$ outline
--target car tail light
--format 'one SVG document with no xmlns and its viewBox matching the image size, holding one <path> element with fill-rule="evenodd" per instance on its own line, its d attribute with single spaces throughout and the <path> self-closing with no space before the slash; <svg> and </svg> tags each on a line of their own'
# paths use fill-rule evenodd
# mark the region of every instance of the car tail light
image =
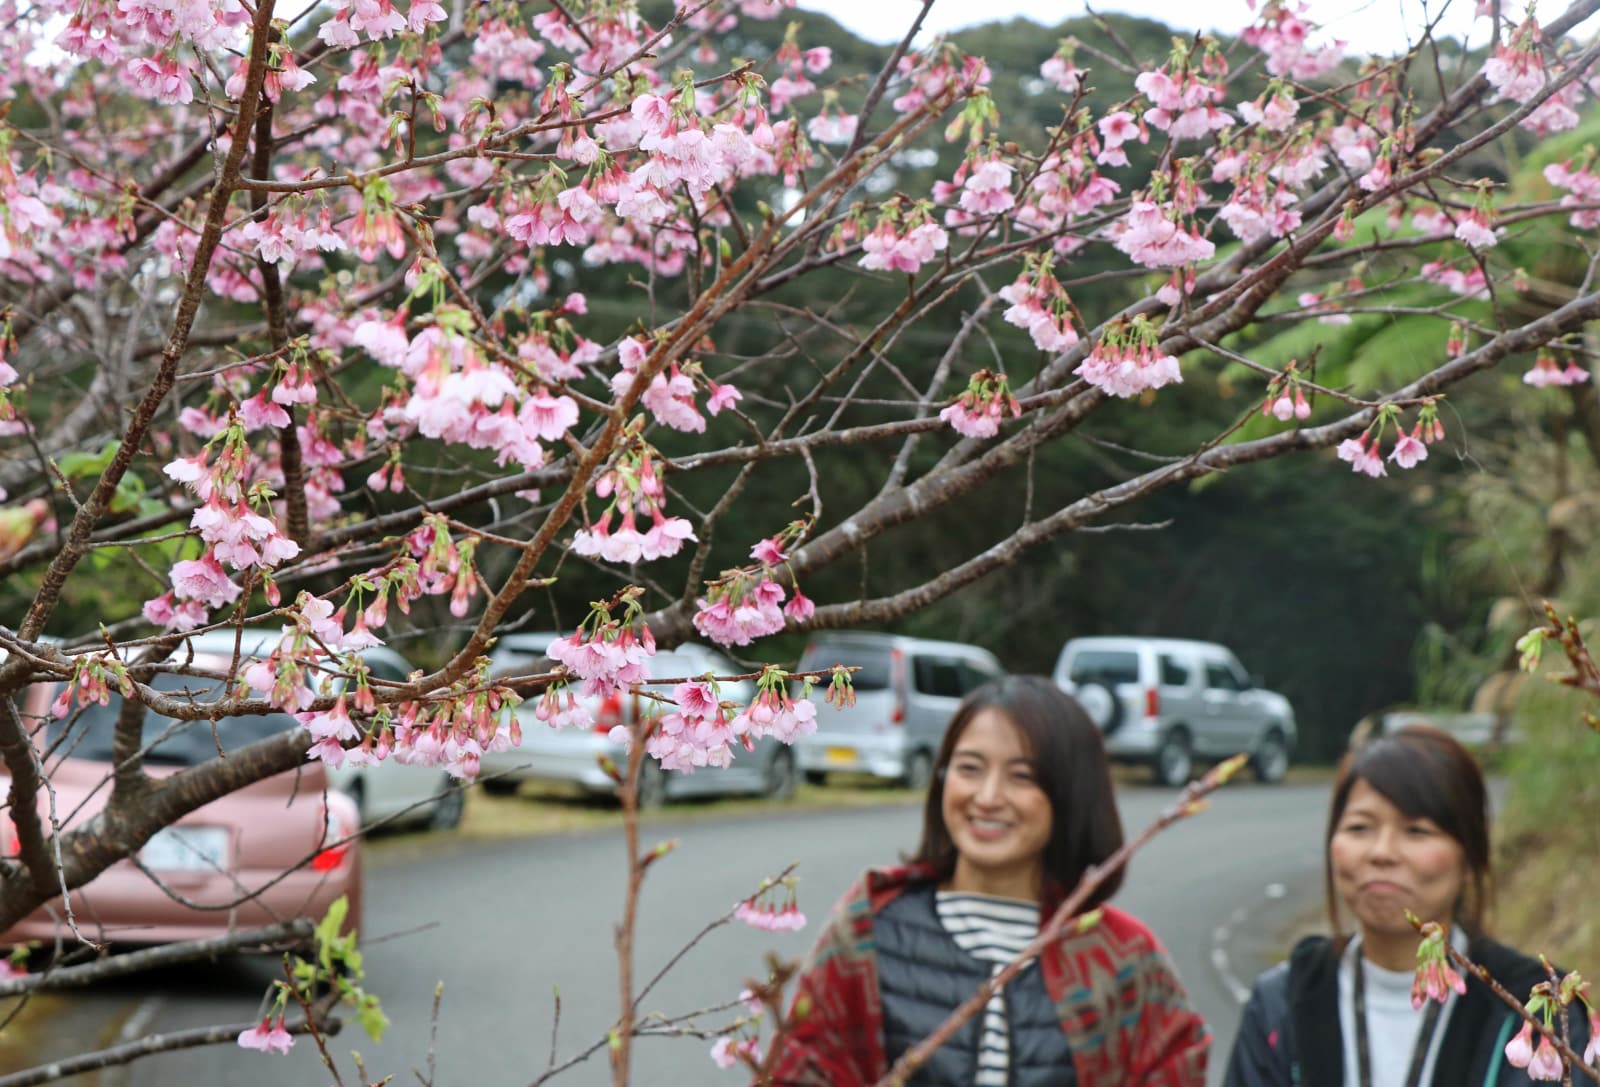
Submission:
<svg viewBox="0 0 1600 1087">
<path fill-rule="evenodd" d="M 11 858 L 20 856 L 20 839 L 13 820 L 8 815 L 0 819 L 0 857 Z"/>
<path fill-rule="evenodd" d="M 897 725 L 903 725 L 905 719 L 906 687 L 906 662 L 904 653 L 899 649 L 892 649 L 891 654 L 891 684 L 895 700 L 890 716 L 890 723 Z"/>
<path fill-rule="evenodd" d="M 1148 717 L 1158 717 L 1160 713 L 1160 700 L 1159 691 L 1153 687 L 1146 689 L 1145 696 L 1145 715 Z"/>
<path fill-rule="evenodd" d="M 595 719 L 594 732 L 603 735 L 608 734 L 612 728 L 623 723 L 623 698 L 621 692 L 614 692 L 603 700 L 598 708 Z"/>
<path fill-rule="evenodd" d="M 315 854 L 311 862 L 311 868 L 318 872 L 328 872 L 336 870 L 343 865 L 353 843 L 351 837 L 357 830 L 356 826 L 348 823 L 340 814 L 331 807 L 324 807 L 326 829 L 324 841 L 332 844 Z"/>
</svg>

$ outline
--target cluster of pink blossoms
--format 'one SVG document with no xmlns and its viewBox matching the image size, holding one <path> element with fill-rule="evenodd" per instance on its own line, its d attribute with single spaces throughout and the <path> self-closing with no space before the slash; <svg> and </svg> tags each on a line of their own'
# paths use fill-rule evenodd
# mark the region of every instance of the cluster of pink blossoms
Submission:
<svg viewBox="0 0 1600 1087">
<path fill-rule="evenodd" d="M 664 512 L 665 490 L 654 451 L 641 440 L 637 445 L 624 452 L 608 470 L 598 476 L 593 490 L 600 499 L 612 499 L 598 521 L 574 534 L 573 550 L 580 555 L 597 556 L 609 562 L 628 563 L 650 561 L 675 555 L 686 541 L 697 539 L 690 523 L 682 517 L 667 517 Z M 652 525 L 642 533 L 637 526 L 641 513 L 652 518 Z M 614 530 L 610 522 L 614 514 L 620 515 L 620 523 Z"/>
<path fill-rule="evenodd" d="M 1075 374 L 1112 396 L 1127 397 L 1182 381 L 1178 360 L 1161 349 L 1159 330 L 1141 313 L 1130 322 L 1118 321 L 1108 327 L 1090 354 L 1075 370 Z"/>
<path fill-rule="evenodd" d="M 748 730 L 746 721 L 735 717 L 732 706 L 720 702 L 717 685 L 708 679 L 679 683 L 672 689 L 677 711 L 664 714 L 657 720 L 646 742 L 646 752 L 659 761 L 664 769 L 690 772 L 699 767 L 726 767 L 732 763 L 732 743 L 743 741 Z"/>
<path fill-rule="evenodd" d="M 702 385 L 706 391 L 705 411 L 715 418 L 724 410 L 731 410 L 742 397 L 740 390 L 730 383 L 718 383 L 707 376 L 696 362 L 682 367 L 675 363 L 666 372 L 655 374 L 639 400 L 659 423 L 672 429 L 690 433 L 704 433 L 707 423 L 699 409 L 696 398 Z M 621 398 L 631 387 L 639 369 L 649 358 L 649 348 L 646 342 L 635 337 L 624 337 L 618 342 L 619 370 L 610 377 L 614 397 Z"/>
<path fill-rule="evenodd" d="M 293 1047 L 295 1039 L 285 1028 L 284 1017 L 281 1013 L 274 1024 L 270 1018 L 263 1018 L 260 1024 L 256 1027 L 245 1030 L 238 1035 L 237 1043 L 240 1047 L 265 1053 L 287 1053 Z"/>
<path fill-rule="evenodd" d="M 1035 260 L 1030 256 L 1025 262 L 1023 271 L 1014 282 L 1000 289 L 999 297 L 1012 304 L 1003 312 L 1004 319 L 1010 324 L 1025 329 L 1040 350 L 1053 353 L 1065 350 L 1079 343 L 1079 337 L 1073 325 L 1070 299 L 1053 273 L 1052 260 L 1047 256 Z"/>
<path fill-rule="evenodd" d="M 1502 97 L 1523 105 L 1541 94 L 1546 84 L 1556 73 L 1546 66 L 1541 31 L 1530 9 L 1527 17 L 1510 36 L 1509 41 L 1497 43 L 1493 56 L 1484 64 L 1484 77 Z M 1547 98 L 1521 122 L 1523 126 L 1541 135 L 1574 129 L 1580 120 L 1575 106 L 1582 103 L 1582 83 L 1575 80 Z"/>
<path fill-rule="evenodd" d="M 1297 381 L 1277 387 L 1276 396 L 1271 391 L 1263 403 L 1261 413 L 1285 422 L 1292 418 L 1303 420 L 1308 419 L 1311 413 L 1311 406 Z"/>
<path fill-rule="evenodd" d="M 1590 1067 L 1600 1061 L 1600 1008 L 1592 997 L 1590 984 L 1576 974 L 1568 974 L 1557 982 L 1542 982 L 1535 986 L 1526 1005 L 1527 1020 L 1518 1034 L 1505 1045 L 1504 1054 L 1509 1064 L 1525 1071 L 1533 1081 L 1560 1082 L 1566 1074 L 1562 1057 L 1552 1040 L 1556 1032 L 1555 1019 L 1569 1015 L 1569 1009 L 1580 1009 L 1587 1015 L 1588 1041 L 1579 1059 Z M 1535 1044 L 1533 1019 L 1541 1020 L 1543 1027 Z"/>
<path fill-rule="evenodd" d="M 1154 71 L 1141 72 L 1135 79 L 1135 87 L 1154 104 L 1142 116 L 1150 126 L 1167 133 L 1173 141 L 1205 138 L 1213 132 L 1232 124 L 1233 116 L 1216 105 L 1226 98 L 1227 63 L 1220 52 L 1208 38 L 1197 69 L 1186 45 L 1178 45 L 1168 65 Z"/>
<path fill-rule="evenodd" d="M 738 902 L 733 911 L 734 917 L 755 928 L 769 932 L 798 931 L 806 925 L 806 918 L 797 905 L 794 876 L 787 876 L 781 879 L 764 878 L 756 893 Z"/>
<path fill-rule="evenodd" d="M 1294 206 L 1299 198 L 1284 184 L 1270 181 L 1265 173 L 1258 171 L 1245 171 L 1240 174 L 1234 192 L 1217 214 L 1241 241 L 1251 244 L 1266 237 L 1283 238 L 1301 225 L 1302 215 Z"/>
<path fill-rule="evenodd" d="M 543 442 L 556 441 L 578 421 L 578 406 L 569 396 L 554 394 L 541 383 L 525 389 L 499 362 L 486 360 L 466 331 L 469 319 L 460 310 L 441 306 L 434 314 L 435 323 L 407 338 L 403 311 L 392 321 L 364 320 L 355 325 L 350 341 L 382 364 L 399 369 L 413 381 L 412 393 L 394 410 L 383 412 L 368 425 L 369 436 L 379 441 L 411 432 L 476 449 L 495 450 L 497 464 L 515 463 L 530 470 L 544 464 Z M 528 338 L 517 352 L 536 372 L 559 380 L 581 372 L 569 356 L 558 355 L 547 342 Z M 572 296 L 563 305 L 583 305 L 581 296 Z M 598 358 L 600 348 L 593 346 L 592 356 Z"/>
<path fill-rule="evenodd" d="M 304 210 L 280 207 L 261 219 L 249 219 L 240 230 L 240 237 L 264 262 L 292 267 L 303 257 L 345 250 L 347 246 L 344 238 L 333 229 L 331 208 L 323 208 L 315 224 L 309 220 Z"/>
<path fill-rule="evenodd" d="M 1302 18 L 1309 6 L 1297 0 L 1267 0 L 1255 22 L 1242 33 L 1243 41 L 1265 54 L 1267 73 L 1303 82 L 1315 79 L 1331 70 L 1342 58 L 1345 41 L 1337 40 L 1318 46 L 1312 46 L 1309 41 L 1318 27 Z"/>
<path fill-rule="evenodd" d="M 573 635 L 555 639 L 546 651 L 548 657 L 565 665 L 571 673 L 583 680 L 582 691 L 583 695 L 603 697 L 622 690 L 631 685 L 649 682 L 649 661 L 656 651 L 656 643 L 648 625 L 637 621 L 637 605 L 629 598 L 629 619 L 622 621 L 610 619 L 608 612 L 597 610 Z"/>
<path fill-rule="evenodd" d="M 1039 75 L 1058 90 L 1067 95 L 1076 95 L 1081 88 L 1085 71 L 1075 66 L 1075 42 L 1071 39 L 1064 39 L 1056 52 L 1041 65 Z"/>
<path fill-rule="evenodd" d="M 1148 267 L 1176 267 L 1210 259 L 1215 253 L 1215 244 L 1202 236 L 1192 221 L 1192 215 L 1203 194 L 1191 178 L 1181 177 L 1174 184 L 1173 200 L 1167 201 L 1136 195 L 1126 216 L 1114 224 L 1115 247 L 1132 260 Z"/>
<path fill-rule="evenodd" d="M 778 535 L 758 542 L 752 549 L 751 555 L 758 565 L 725 572 L 717 581 L 708 584 L 706 597 L 697 600 L 698 610 L 693 618 L 694 627 L 705 636 L 723 646 L 744 646 L 756 639 L 782 631 L 787 618 L 799 622 L 809 619 L 816 609 L 814 603 L 795 586 L 792 598 L 785 605 L 786 591 L 775 579 L 775 568 L 788 562 L 787 548 L 808 530 L 808 522 L 795 522 Z"/>
<path fill-rule="evenodd" d="M 830 47 L 818 47 L 802 50 L 795 41 L 798 24 L 791 24 L 774 58 L 775 62 L 784 67 L 784 73 L 770 83 L 770 103 L 773 112 L 783 112 L 791 100 L 814 93 L 817 88 L 809 76 L 822 74 L 831 66 L 832 56 Z"/>
<path fill-rule="evenodd" d="M 1020 406 L 1011 393 L 1005 376 L 985 369 L 974 374 L 967 387 L 956 401 L 941 410 L 940 417 L 959 433 L 968 438 L 987 439 L 998 435 L 1001 419 L 1008 413 L 1014 418 L 1020 417 Z"/>
<path fill-rule="evenodd" d="M 758 693 L 749 705 L 735 713 L 735 705 L 720 701 L 716 684 L 710 679 L 679 683 L 672 692 L 677 709 L 656 719 L 646 741 L 646 752 L 659 760 L 664 769 L 690 772 L 704 766 L 725 767 L 731 764 L 735 742 L 749 749 L 759 740 L 769 736 L 787 745 L 815 730 L 815 707 L 808 699 L 792 700 L 787 693 L 787 672 L 768 666 L 758 680 Z"/>
<path fill-rule="evenodd" d="M 892 109 L 903 114 L 918 110 L 953 86 L 985 87 L 991 82 L 992 73 L 982 58 L 964 55 L 951 44 L 947 43 L 928 53 L 909 51 L 898 61 L 897 74 L 908 82 L 907 88 L 891 101 Z"/>
<path fill-rule="evenodd" d="M 874 229 L 860 240 L 863 254 L 859 262 L 861 267 L 871 270 L 896 271 L 914 274 L 925 264 L 933 261 L 948 245 L 948 233 L 929 218 L 925 209 L 919 207 L 902 217 L 897 199 L 884 208 Z"/>
<path fill-rule="evenodd" d="M 726 1036 L 717 1039 L 712 1045 L 710 1053 L 712 1059 L 719 1068 L 730 1069 L 742 1061 L 750 1065 L 760 1065 L 762 1054 L 758 1038 L 752 1037 L 740 1039 Z"/>
<path fill-rule="evenodd" d="M 1375 478 L 1387 475 L 1381 451 L 1381 440 L 1389 425 L 1394 425 L 1395 439 L 1388 460 L 1402 469 L 1410 469 L 1428 457 L 1428 446 L 1444 439 L 1445 433 L 1435 404 L 1430 402 L 1425 404 L 1410 432 L 1406 432 L 1398 422 L 1399 409 L 1392 405 L 1386 405 L 1381 409 L 1377 420 L 1358 437 L 1347 439 L 1336 448 L 1337 458 L 1350 464 L 1354 472 Z"/>
<path fill-rule="evenodd" d="M 1578 208 L 1569 218 L 1570 225 L 1582 229 L 1592 229 L 1600 226 L 1600 201 L 1600 177 L 1591 172 L 1594 155 L 1587 155 L 1576 166 L 1571 160 L 1546 166 L 1543 171 L 1544 178 L 1554 186 L 1568 190 L 1561 200 L 1561 206 L 1574 206 Z"/>
<path fill-rule="evenodd" d="M 268 576 L 273 568 L 299 554 L 300 546 L 280 532 L 274 518 L 253 511 L 252 505 L 265 508 L 273 493 L 264 482 L 246 486 L 254 463 L 242 423 L 234 419 L 214 436 L 198 454 L 168 462 L 163 471 L 201 500 L 189 522 L 207 547 L 199 558 L 181 560 L 172 566 L 172 591 L 146 602 L 142 612 L 151 623 L 178 631 L 194 629 L 208 621 L 208 611 L 234 603 L 242 593 L 241 587 L 230 578 L 222 563 L 238 571 L 257 570 Z"/>
<path fill-rule="evenodd" d="M 799 931 L 805 927 L 807 920 L 794 901 L 790 901 L 780 909 L 769 908 L 750 901 L 743 901 L 735 909 L 735 917 L 755 929 L 772 932 Z"/>
<path fill-rule="evenodd" d="M 1590 373 L 1574 359 L 1569 358 L 1564 368 L 1551 353 L 1542 351 L 1537 354 L 1534 366 L 1522 375 L 1522 383 L 1535 387 L 1568 386 L 1581 384 L 1590 380 Z"/>
</svg>

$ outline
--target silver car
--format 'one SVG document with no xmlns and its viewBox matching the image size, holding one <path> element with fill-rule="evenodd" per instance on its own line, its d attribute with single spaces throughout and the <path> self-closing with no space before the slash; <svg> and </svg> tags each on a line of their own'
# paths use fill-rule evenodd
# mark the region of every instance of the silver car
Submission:
<svg viewBox="0 0 1600 1087">
<path fill-rule="evenodd" d="M 969 691 L 1004 673 L 994 655 L 978 646 L 880 633 L 830 632 L 819 634 L 805 650 L 797 671 L 818 671 L 838 665 L 854 666 L 855 705 L 839 711 L 827 705 L 818 706 L 815 734 L 800 738 L 795 745 L 801 767 L 809 781 L 820 782 L 830 770 L 864 773 L 918 789 L 926 787 L 947 725 L 961 700 Z"/>
<path fill-rule="evenodd" d="M 1175 787 L 1188 782 L 1197 760 L 1216 761 L 1241 752 L 1250 754 L 1252 770 L 1259 781 L 1273 783 L 1283 780 L 1297 736 L 1293 708 L 1284 696 L 1261 688 L 1226 647 L 1213 643 L 1174 639 L 1135 637 L 1088 637 L 1069 640 L 1062 649 L 1054 674 L 1056 684 L 1076 697 L 1104 733 L 1108 754 L 1115 760 L 1150 765 L 1158 782 Z"/>
<path fill-rule="evenodd" d="M 626 750 L 607 736 L 616 724 L 627 724 L 649 709 L 651 700 L 635 695 L 617 696 L 588 706 L 596 725 L 589 729 L 555 729 L 534 717 L 535 699 L 530 699 L 517 708 L 523 736 L 520 747 L 483 755 L 480 764 L 480 781 L 486 792 L 511 794 L 525 781 L 564 783 L 595 793 L 613 793 L 616 785 L 603 764 L 608 761 L 620 768 L 626 766 Z M 731 766 L 700 768 L 691 773 L 664 770 L 653 757 L 643 760 L 638 801 L 644 808 L 680 798 L 759 793 L 779 800 L 793 797 L 798 777 L 795 753 L 779 741 L 769 738 L 757 742 L 753 751 L 736 750 Z M 722 676 L 748 672 L 717 650 L 694 642 L 656 653 L 649 664 L 653 675 L 676 678 L 699 676 L 709 672 Z M 504 634 L 491 651 L 491 673 L 496 676 L 532 672 L 550 665 L 544 656 L 550 643 L 563 635 L 553 632 Z M 722 700 L 745 703 L 755 694 L 754 682 L 721 683 Z M 670 696 L 667 685 L 649 685 L 643 689 Z"/>
</svg>

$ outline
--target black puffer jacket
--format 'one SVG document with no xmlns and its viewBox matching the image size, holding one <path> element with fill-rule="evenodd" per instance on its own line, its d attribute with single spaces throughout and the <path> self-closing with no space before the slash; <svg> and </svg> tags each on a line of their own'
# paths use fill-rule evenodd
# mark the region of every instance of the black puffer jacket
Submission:
<svg viewBox="0 0 1600 1087">
<path fill-rule="evenodd" d="M 959 947 L 938 920 L 932 884 L 910 890 L 884 907 L 874 920 L 878 975 L 883 1009 L 885 1053 L 891 1064 L 912 1046 L 929 1035 L 992 974 L 992 966 L 973 958 Z M 1070 1049 L 1037 964 L 1031 964 L 1003 990 L 1009 1035 L 1011 1087 L 1072 1087 L 1077 1082 Z M 972 1017 L 909 1081 L 908 1087 L 970 1087 L 976 1075 L 982 1014 Z"/>
<path fill-rule="evenodd" d="M 1327 937 L 1308 937 L 1296 945 L 1289 960 L 1260 976 L 1246 1006 L 1226 1072 L 1225 1087 L 1344 1087 L 1343 1044 L 1339 1006 L 1338 957 Z M 1466 993 L 1457 1000 L 1441 1044 L 1430 1087 L 1518 1087 L 1532 1083 L 1529 1077 L 1504 1059 L 1504 1046 L 1520 1028 L 1520 1019 L 1478 978 L 1468 977 Z M 1507 990 L 1525 999 L 1532 987 L 1546 978 L 1541 963 L 1482 936 L 1469 943 L 1468 957 L 1485 967 Z M 1588 1035 L 1583 1015 L 1573 1014 L 1574 1049 L 1581 1054 Z"/>
</svg>

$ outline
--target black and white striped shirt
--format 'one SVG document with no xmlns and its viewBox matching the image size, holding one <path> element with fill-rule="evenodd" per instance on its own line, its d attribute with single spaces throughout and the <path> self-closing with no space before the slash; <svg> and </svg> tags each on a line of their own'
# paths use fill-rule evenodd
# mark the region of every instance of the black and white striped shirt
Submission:
<svg viewBox="0 0 1600 1087">
<path fill-rule="evenodd" d="M 978 960 L 990 963 L 997 974 L 1039 932 L 1039 907 L 1033 903 L 953 891 L 938 891 L 936 897 L 936 911 L 942 926 L 961 949 Z M 1003 993 L 996 991 L 986 1007 L 981 1028 L 975 1087 L 1006 1087 L 1009 1067 L 1009 1035 Z"/>
</svg>

